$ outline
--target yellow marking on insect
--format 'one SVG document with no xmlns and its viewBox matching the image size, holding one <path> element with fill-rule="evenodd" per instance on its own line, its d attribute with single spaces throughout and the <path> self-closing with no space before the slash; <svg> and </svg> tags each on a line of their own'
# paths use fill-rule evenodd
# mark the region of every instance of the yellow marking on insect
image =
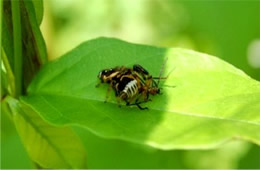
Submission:
<svg viewBox="0 0 260 170">
<path fill-rule="evenodd" d="M 117 75 L 119 72 L 117 71 L 113 73 L 108 77 L 113 77 Z"/>
</svg>

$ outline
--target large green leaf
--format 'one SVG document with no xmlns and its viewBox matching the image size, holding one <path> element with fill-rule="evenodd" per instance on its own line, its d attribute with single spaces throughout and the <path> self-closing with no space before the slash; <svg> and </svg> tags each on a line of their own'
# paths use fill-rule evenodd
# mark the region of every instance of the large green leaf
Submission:
<svg viewBox="0 0 260 170">
<path fill-rule="evenodd" d="M 100 38 L 82 44 L 58 60 L 45 65 L 29 87 L 28 91 L 29 95 L 21 99 L 30 106 L 49 122 L 59 125 L 72 124 L 81 126 L 101 136 L 122 139 L 152 146 L 163 149 L 186 148 L 208 148 L 213 147 L 232 138 L 242 138 L 260 144 L 260 83 L 252 79 L 242 72 L 226 62 L 212 56 L 188 50 L 176 48 L 168 49 L 128 43 L 119 40 L 106 38 Z M 120 108 L 116 105 L 115 97 L 111 95 L 109 102 L 104 104 L 106 92 L 108 86 L 104 85 L 99 88 L 95 88 L 98 72 L 102 69 L 122 65 L 131 66 L 137 63 L 149 70 L 151 74 L 157 76 L 166 58 L 168 58 L 163 75 L 167 75 L 173 70 L 166 81 L 162 82 L 163 94 L 152 97 L 152 101 L 145 104 L 150 109 L 142 111 L 135 107 L 129 107 L 125 106 Z"/>
<path fill-rule="evenodd" d="M 7 101 L 11 110 L 13 114 L 13 118 L 16 128 L 31 159 L 44 168 L 85 168 L 86 158 L 85 151 L 83 146 L 78 138 L 69 128 L 65 127 L 56 127 L 49 124 L 44 121 L 29 107 L 23 104 L 12 98 L 8 97 Z"/>
</svg>

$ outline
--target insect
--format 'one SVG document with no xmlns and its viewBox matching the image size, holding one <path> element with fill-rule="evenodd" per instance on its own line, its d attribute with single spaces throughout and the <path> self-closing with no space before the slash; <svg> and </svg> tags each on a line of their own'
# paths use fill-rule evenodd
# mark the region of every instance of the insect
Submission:
<svg viewBox="0 0 260 170">
<path fill-rule="evenodd" d="M 140 104 L 143 103 L 150 101 L 149 97 L 150 93 L 152 95 L 160 94 L 160 90 L 159 86 L 158 86 L 161 79 L 167 79 L 161 77 L 161 72 L 159 76 L 160 77 L 152 77 L 147 70 L 142 67 L 141 65 L 135 64 L 132 68 L 128 68 L 124 66 L 107 69 L 105 69 L 99 72 L 98 77 L 100 79 L 100 83 L 96 86 L 98 86 L 103 83 L 105 83 L 109 84 L 109 88 L 108 88 L 105 102 L 107 101 L 109 94 L 112 89 L 115 91 L 116 98 L 119 105 L 120 107 L 120 100 L 121 100 L 125 101 L 127 106 L 134 105 L 136 105 L 140 110 L 149 109 L 146 107 L 141 107 Z M 155 81 L 157 78 L 158 82 Z M 142 102 L 140 99 L 143 98 Z"/>
</svg>

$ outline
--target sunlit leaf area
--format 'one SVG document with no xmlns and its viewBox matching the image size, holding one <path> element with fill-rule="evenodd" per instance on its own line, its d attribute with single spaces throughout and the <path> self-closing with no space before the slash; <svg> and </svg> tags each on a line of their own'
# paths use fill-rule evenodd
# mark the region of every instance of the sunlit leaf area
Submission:
<svg viewBox="0 0 260 170">
<path fill-rule="evenodd" d="M 96 169 L 233 169 L 260 169 L 260 1 L 229 0 L 225 1 L 189 0 L 13 0 L 0 2 L 1 24 L 1 169 L 40 169 L 44 168 L 83 169 L 91 168 Z M 114 93 L 116 89 L 114 84 L 109 93 L 109 84 L 99 82 L 100 70 L 123 66 L 131 68 L 136 64 L 141 65 L 153 76 L 160 92 L 153 96 L 151 91 L 148 101 L 138 104 L 132 102 L 128 107 L 122 99 L 119 103 Z"/>
</svg>

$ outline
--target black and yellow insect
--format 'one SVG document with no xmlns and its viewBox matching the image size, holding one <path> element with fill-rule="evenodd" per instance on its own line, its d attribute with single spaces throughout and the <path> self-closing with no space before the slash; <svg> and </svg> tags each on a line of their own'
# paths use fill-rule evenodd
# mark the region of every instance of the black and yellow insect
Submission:
<svg viewBox="0 0 260 170">
<path fill-rule="evenodd" d="M 124 66 L 107 69 L 105 69 L 99 72 L 98 77 L 100 79 L 100 83 L 97 86 L 101 84 L 101 83 L 105 83 L 109 84 L 109 86 L 106 97 L 106 101 L 107 101 L 109 94 L 112 89 L 115 91 L 116 98 L 119 105 L 120 107 L 120 100 L 126 101 L 126 105 L 134 105 L 138 106 L 139 109 L 147 109 L 147 107 L 141 107 L 140 104 L 149 101 L 149 94 L 153 95 L 160 94 L 160 88 L 158 87 L 160 79 L 165 79 L 160 77 L 152 77 L 148 72 L 148 71 L 141 66 L 136 64 L 131 68 L 124 67 Z M 155 79 L 158 79 L 158 82 L 155 82 Z M 143 98 L 141 101 L 139 99 Z"/>
</svg>

